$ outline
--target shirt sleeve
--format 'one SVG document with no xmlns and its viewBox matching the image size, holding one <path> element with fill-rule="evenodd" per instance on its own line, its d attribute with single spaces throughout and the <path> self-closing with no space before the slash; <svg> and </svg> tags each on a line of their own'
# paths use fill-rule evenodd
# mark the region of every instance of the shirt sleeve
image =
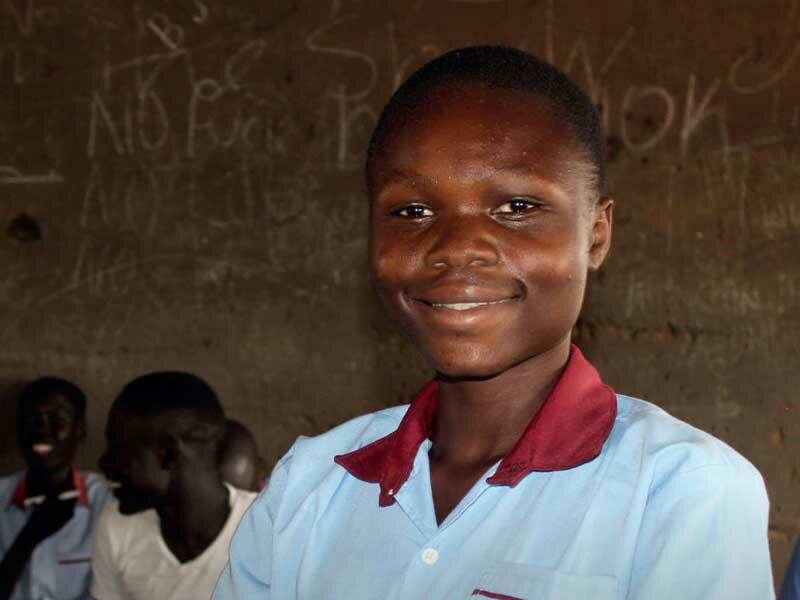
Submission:
<svg viewBox="0 0 800 600">
<path fill-rule="evenodd" d="M 114 529 L 113 518 L 116 507 L 116 503 L 108 502 L 100 515 L 94 534 L 91 564 L 92 570 L 91 597 L 97 600 L 126 600 L 120 589 L 117 571 L 113 538 Z"/>
<path fill-rule="evenodd" d="M 670 476 L 651 492 L 639 536 L 627 600 L 673 600 L 677 598 L 712 600 L 766 600 L 775 598 L 768 544 L 768 519 L 769 505 L 763 479 L 751 465 L 720 465 L 703 467 Z"/>
<path fill-rule="evenodd" d="M 800 600 L 800 541 L 798 541 L 794 548 L 791 559 L 785 573 L 779 597 L 779 600 Z"/>
<path fill-rule="evenodd" d="M 278 507 L 285 491 L 288 477 L 288 468 L 289 458 L 285 457 L 274 469 L 267 486 L 250 506 L 244 515 L 231 541 L 229 555 L 229 561 L 222 573 L 213 593 L 212 600 L 267 600 L 271 599 L 273 556 L 273 528 Z"/>
</svg>

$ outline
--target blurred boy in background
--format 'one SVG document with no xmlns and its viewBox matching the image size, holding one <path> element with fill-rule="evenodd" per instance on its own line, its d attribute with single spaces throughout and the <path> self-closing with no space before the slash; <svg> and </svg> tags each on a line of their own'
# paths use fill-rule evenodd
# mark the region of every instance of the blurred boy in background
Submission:
<svg viewBox="0 0 800 600">
<path fill-rule="evenodd" d="M 50 598 L 56 600 L 74 600 L 88 598 L 91 572 L 92 533 L 109 495 L 107 486 L 97 474 L 78 470 L 73 464 L 77 450 L 86 437 L 85 413 L 86 397 L 78 387 L 64 379 L 49 377 L 36 380 L 25 387 L 19 398 L 17 417 L 18 447 L 28 466 L 25 471 L 0 479 L 0 599 L 25 600 L 35 598 Z"/>
<path fill-rule="evenodd" d="M 110 503 L 102 515 L 96 532 L 92 563 L 93 574 L 92 595 L 98 600 L 195 600 L 209 597 L 215 582 L 226 562 L 229 542 L 241 517 L 256 494 L 223 483 L 218 464 L 219 446 L 225 433 L 225 418 L 217 396 L 208 384 L 194 375 L 178 372 L 159 372 L 140 377 L 125 386 L 113 403 L 106 427 L 107 450 L 100 460 L 101 467 L 109 479 L 120 483 L 114 493 L 119 503 Z"/>
</svg>

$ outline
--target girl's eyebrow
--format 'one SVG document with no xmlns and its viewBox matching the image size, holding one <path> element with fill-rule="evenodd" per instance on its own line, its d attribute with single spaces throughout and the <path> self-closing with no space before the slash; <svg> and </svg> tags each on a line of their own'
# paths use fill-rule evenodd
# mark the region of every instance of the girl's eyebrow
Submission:
<svg viewBox="0 0 800 600">
<path fill-rule="evenodd" d="M 496 167 L 479 178 L 488 183 L 495 183 L 498 175 L 506 174 L 533 182 L 552 193 L 562 197 L 567 197 L 566 191 L 560 181 L 542 177 L 536 173 L 535 168 L 528 162 L 515 162 L 509 164 Z M 437 179 L 408 168 L 398 167 L 393 167 L 387 171 L 381 187 L 388 187 L 394 185 L 408 185 L 426 187 L 434 187 L 437 183 Z"/>
<path fill-rule="evenodd" d="M 411 169 L 406 169 L 397 167 L 393 167 L 388 173 L 384 179 L 383 184 L 384 186 L 394 184 L 406 184 L 410 183 L 414 184 L 433 185 L 437 182 L 435 179 Z"/>
</svg>

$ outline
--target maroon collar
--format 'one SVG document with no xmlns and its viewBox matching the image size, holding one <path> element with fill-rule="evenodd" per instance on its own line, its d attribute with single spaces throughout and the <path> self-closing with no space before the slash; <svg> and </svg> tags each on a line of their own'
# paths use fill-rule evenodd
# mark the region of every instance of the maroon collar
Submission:
<svg viewBox="0 0 800 600">
<path fill-rule="evenodd" d="M 73 487 L 78 493 L 77 502 L 85 507 L 89 507 L 90 503 L 88 495 L 88 491 L 85 479 L 82 474 L 75 466 L 71 466 L 71 471 Z M 16 487 L 9 503 L 9 506 L 15 506 L 21 509 L 25 509 L 25 500 L 27 496 L 27 474 L 21 478 Z"/>
<path fill-rule="evenodd" d="M 512 450 L 503 459 L 494 474 L 486 480 L 488 484 L 514 486 L 532 471 L 552 471 L 570 469 L 593 459 L 599 454 L 616 418 L 617 405 L 614 391 L 602 382 L 597 371 L 583 356 L 579 349 L 573 344 L 568 362 L 560 377 Z M 379 506 L 389 506 L 395 501 L 393 497 L 409 477 L 419 446 L 431 433 L 436 413 L 438 383 L 434 380 L 424 386 L 412 403 L 395 431 L 357 450 L 334 457 L 335 462 L 345 468 L 350 474 L 363 481 L 380 484 Z"/>
</svg>

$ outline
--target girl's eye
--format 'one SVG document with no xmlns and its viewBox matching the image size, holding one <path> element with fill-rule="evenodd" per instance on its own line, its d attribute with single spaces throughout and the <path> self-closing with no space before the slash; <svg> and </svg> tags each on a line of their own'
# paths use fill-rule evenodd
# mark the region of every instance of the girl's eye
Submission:
<svg viewBox="0 0 800 600">
<path fill-rule="evenodd" d="M 433 211 L 421 204 L 412 204 L 395 209 L 389 212 L 393 216 L 397 216 L 412 219 L 416 219 L 433 216 Z"/>
<path fill-rule="evenodd" d="M 502 204 L 493 211 L 495 214 L 516 215 L 521 215 L 527 213 L 540 207 L 540 203 L 534 201 L 521 198 L 515 198 L 507 202 Z"/>
</svg>

